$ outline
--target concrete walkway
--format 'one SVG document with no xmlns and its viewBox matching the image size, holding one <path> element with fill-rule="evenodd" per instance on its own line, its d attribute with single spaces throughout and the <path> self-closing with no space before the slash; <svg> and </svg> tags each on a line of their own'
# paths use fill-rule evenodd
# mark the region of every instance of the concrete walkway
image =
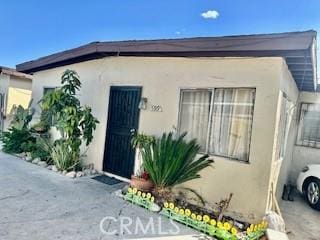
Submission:
<svg viewBox="0 0 320 240">
<path fill-rule="evenodd" d="M 119 186 L 109 186 L 86 177 L 74 180 L 6 154 L 0 152 L 0 239 L 11 240 L 47 240 L 56 239 L 69 240 L 125 239 L 159 235 L 177 235 L 194 234 L 189 228 L 179 225 L 139 207 L 129 204 L 112 194 Z M 113 232 L 113 235 L 107 235 L 100 231 L 100 221 L 106 217 L 112 217 L 101 222 L 104 232 Z M 126 224 L 127 228 L 120 229 L 120 221 Z M 145 234 L 141 229 L 151 223 L 147 229 Z M 129 217 L 134 221 L 129 225 Z M 137 234 L 129 234 L 131 232 Z"/>
<path fill-rule="evenodd" d="M 309 207 L 309 206 L 305 199 L 299 194 L 295 192 L 294 198 L 294 202 L 282 201 L 281 208 L 282 214 L 286 223 L 286 227 L 288 232 L 289 240 L 320 240 L 320 211 L 317 211 Z"/>
</svg>

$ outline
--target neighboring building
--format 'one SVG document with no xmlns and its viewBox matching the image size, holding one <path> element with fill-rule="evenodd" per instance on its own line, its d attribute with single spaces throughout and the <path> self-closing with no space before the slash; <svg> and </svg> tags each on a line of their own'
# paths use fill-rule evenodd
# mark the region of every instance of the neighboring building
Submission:
<svg viewBox="0 0 320 240">
<path fill-rule="evenodd" d="M 0 66 L 0 107 L 1 111 L 0 116 L 0 122 L 1 130 L 6 130 L 10 124 L 11 118 L 10 114 L 13 106 L 17 106 L 20 105 L 26 108 L 31 100 L 32 76 L 28 74 L 22 73 L 10 68 Z"/>
<path fill-rule="evenodd" d="M 86 161 L 94 164 L 96 168 L 112 175 L 129 178 L 139 162 L 130 145 L 130 135 L 132 131 L 159 135 L 176 127 L 179 132 L 188 131 L 188 138 L 197 138 L 202 147 L 201 152 L 210 154 L 215 160 L 214 168 L 208 168 L 202 172 L 202 178 L 191 182 L 187 185 L 198 191 L 207 201 L 214 203 L 225 197 L 230 193 L 234 194 L 230 207 L 231 211 L 242 213 L 244 218 L 261 217 L 267 209 L 276 207 L 275 199 L 280 199 L 283 184 L 289 182 L 292 157 L 295 164 L 299 155 L 306 164 L 306 152 L 310 152 L 315 161 L 320 162 L 320 149 L 296 146 L 296 131 L 301 101 L 314 102 L 318 100 L 308 95 L 316 96 L 316 31 L 289 33 L 163 40 L 108 42 L 97 42 L 21 64 L 17 65 L 18 70 L 33 75 L 32 95 L 36 104 L 43 95 L 45 88 L 59 86 L 61 73 L 67 69 L 73 69 L 81 76 L 82 88 L 79 94 L 82 103 L 91 106 L 100 123 L 97 128 L 93 142 L 88 151 Z M 319 119 L 304 121 L 309 127 L 302 128 L 303 142 L 320 118 L 316 112 L 311 118 L 319 117 Z M 310 141 L 320 143 L 320 135 L 310 137 Z M 301 166 L 294 164 L 295 168 L 292 179 Z"/>
<path fill-rule="evenodd" d="M 294 137 L 293 138 L 294 143 L 292 148 L 289 150 L 292 155 L 292 164 L 290 165 L 290 169 L 289 182 L 295 183 L 299 173 L 307 164 L 320 164 L 320 93 L 308 92 L 301 92 L 299 95 L 298 106 L 298 110 L 295 115 L 295 119 L 292 133 Z"/>
</svg>

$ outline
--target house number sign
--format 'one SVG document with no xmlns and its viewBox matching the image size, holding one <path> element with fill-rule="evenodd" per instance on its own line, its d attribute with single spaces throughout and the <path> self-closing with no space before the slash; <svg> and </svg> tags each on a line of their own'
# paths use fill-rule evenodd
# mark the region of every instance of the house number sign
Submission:
<svg viewBox="0 0 320 240">
<path fill-rule="evenodd" d="M 151 105 L 151 111 L 158 112 L 162 112 L 163 110 L 161 106 L 159 105 Z"/>
</svg>

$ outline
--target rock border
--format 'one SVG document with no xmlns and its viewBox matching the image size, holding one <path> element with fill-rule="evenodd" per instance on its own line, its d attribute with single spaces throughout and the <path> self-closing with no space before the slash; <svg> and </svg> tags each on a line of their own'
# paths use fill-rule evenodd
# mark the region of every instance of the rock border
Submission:
<svg viewBox="0 0 320 240">
<path fill-rule="evenodd" d="M 68 171 L 70 172 L 64 171 L 59 171 L 55 165 L 48 165 L 47 162 L 43 161 L 39 158 L 32 159 L 32 157 L 25 153 L 20 153 L 22 154 L 15 154 L 15 156 L 25 161 L 41 167 L 53 172 L 59 173 L 62 175 L 64 175 L 72 179 L 79 178 L 86 176 L 93 176 L 98 174 L 99 172 L 90 165 L 90 168 L 85 168 L 81 171 Z"/>
</svg>

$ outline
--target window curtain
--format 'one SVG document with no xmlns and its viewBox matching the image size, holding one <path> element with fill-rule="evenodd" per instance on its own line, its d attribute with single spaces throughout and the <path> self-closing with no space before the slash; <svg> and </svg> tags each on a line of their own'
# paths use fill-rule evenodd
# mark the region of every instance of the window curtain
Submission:
<svg viewBox="0 0 320 240">
<path fill-rule="evenodd" d="M 226 156 L 242 160 L 248 161 L 250 141 L 252 120 L 253 118 L 253 110 L 255 91 L 254 89 L 215 89 L 213 109 L 211 120 L 212 121 L 209 148 L 209 153 L 224 156 Z"/>
<path fill-rule="evenodd" d="M 210 104 L 212 92 L 207 90 L 192 90 L 188 91 L 183 91 L 182 94 L 181 105 L 180 120 L 180 124 L 179 133 L 187 132 L 186 140 L 190 140 L 196 138 L 198 143 L 201 147 L 201 151 L 204 152 L 206 151 L 206 146 L 208 130 L 209 120 Z"/>
</svg>

